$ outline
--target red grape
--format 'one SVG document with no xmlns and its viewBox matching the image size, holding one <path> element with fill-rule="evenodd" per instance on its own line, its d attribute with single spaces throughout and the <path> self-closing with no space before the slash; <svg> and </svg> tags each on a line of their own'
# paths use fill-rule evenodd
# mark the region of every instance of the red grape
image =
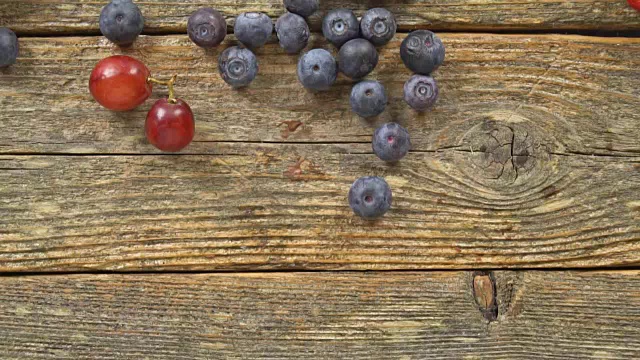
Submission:
<svg viewBox="0 0 640 360">
<path fill-rule="evenodd" d="M 639 11 L 640 11 L 640 0 L 628 0 L 629 5 L 635 9 Z"/>
<path fill-rule="evenodd" d="M 180 99 L 175 99 L 174 103 L 165 98 L 157 101 L 148 113 L 145 125 L 145 131 L 148 141 L 160 150 L 168 152 L 176 152 L 186 147 L 192 141 L 195 131 L 194 117 L 189 105 Z"/>
<path fill-rule="evenodd" d="M 89 86 L 92 95 L 96 101 L 106 108 L 115 111 L 126 111 L 131 110 L 142 104 L 152 94 L 152 84 L 147 81 L 150 75 L 148 68 L 140 61 L 131 57 L 122 55 L 116 55 L 101 60 L 95 67 L 91 74 Z"/>
</svg>

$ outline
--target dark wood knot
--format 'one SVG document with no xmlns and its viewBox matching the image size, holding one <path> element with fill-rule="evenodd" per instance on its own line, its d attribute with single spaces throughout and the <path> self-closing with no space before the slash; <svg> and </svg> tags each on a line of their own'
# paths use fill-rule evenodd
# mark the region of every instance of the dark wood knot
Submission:
<svg viewBox="0 0 640 360">
<path fill-rule="evenodd" d="M 469 152 L 469 156 L 473 165 L 476 169 L 478 175 L 484 178 L 506 183 L 514 183 L 521 176 L 525 175 L 535 169 L 536 163 L 536 142 L 535 135 L 520 123 L 503 123 L 493 120 L 485 120 L 468 131 L 461 144 L 461 150 Z"/>
</svg>

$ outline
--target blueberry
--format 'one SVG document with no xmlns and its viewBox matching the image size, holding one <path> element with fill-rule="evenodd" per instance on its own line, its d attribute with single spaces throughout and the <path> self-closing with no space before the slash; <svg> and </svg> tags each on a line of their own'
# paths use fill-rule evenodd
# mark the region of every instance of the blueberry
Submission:
<svg viewBox="0 0 640 360">
<path fill-rule="evenodd" d="M 386 109 L 387 99 L 384 86 L 380 82 L 368 80 L 369 81 L 362 81 L 353 86 L 350 97 L 351 109 L 360 116 L 366 118 L 374 117 L 379 115 Z"/>
<path fill-rule="evenodd" d="M 256 77 L 258 70 L 257 58 L 251 50 L 236 46 L 228 48 L 222 52 L 219 58 L 219 70 L 223 80 L 233 87 L 238 88 L 248 86 Z"/>
<path fill-rule="evenodd" d="M 443 63 L 445 56 L 445 48 L 442 42 L 438 36 L 432 32 L 427 30 L 420 30 L 410 33 L 402 42 L 400 51 L 401 57 L 405 65 L 413 72 L 423 75 L 428 75 L 439 67 Z"/>
<path fill-rule="evenodd" d="M 340 71 L 352 79 L 360 79 L 371 73 L 378 63 L 378 54 L 374 46 L 368 41 L 364 39 L 353 39 L 344 44 L 340 49 L 338 54 Z"/>
<path fill-rule="evenodd" d="M 13 31 L 7 28 L 0 28 L 0 68 L 9 66 L 15 63 L 18 55 L 19 50 L 19 46 L 17 37 Z"/>
<path fill-rule="evenodd" d="M 273 25 L 270 17 L 263 13 L 251 12 L 243 13 L 237 17 L 234 28 L 234 32 L 238 40 L 246 46 L 254 49 L 263 46 L 269 39 L 273 31 Z"/>
<path fill-rule="evenodd" d="M 414 109 L 418 111 L 424 111 L 434 105 L 438 97 L 439 91 L 436 81 L 430 76 L 418 75 L 414 75 L 404 84 L 404 100 Z"/>
<path fill-rule="evenodd" d="M 319 4 L 319 0 L 284 0 L 284 4 L 286 8 L 289 12 L 297 14 L 304 17 L 308 17 L 318 10 Z"/>
<path fill-rule="evenodd" d="M 381 160 L 389 162 L 396 162 L 403 158 L 411 148 L 410 136 L 406 129 L 395 123 L 387 123 L 378 128 L 374 133 L 372 141 L 372 147 L 374 152 Z"/>
<path fill-rule="evenodd" d="M 141 33 L 144 26 L 144 18 L 139 8 L 130 0 L 113 0 L 102 9 L 99 21 L 100 29 L 103 35 L 113 43 L 124 46 L 132 44 Z"/>
<path fill-rule="evenodd" d="M 331 11 L 324 17 L 322 25 L 322 31 L 325 38 L 336 47 L 339 48 L 348 41 L 359 37 L 360 33 L 360 25 L 357 18 L 353 12 L 353 11 L 346 9 L 337 9 Z"/>
<path fill-rule="evenodd" d="M 373 44 L 379 46 L 387 44 L 395 35 L 397 28 L 395 17 L 391 12 L 383 8 L 374 8 L 367 11 L 363 16 L 361 20 L 361 26 L 362 36 Z"/>
<path fill-rule="evenodd" d="M 304 18 L 298 15 L 291 13 L 286 13 L 277 20 L 275 27 L 276 31 L 281 47 L 289 54 L 294 54 L 298 53 L 307 46 L 310 32 L 309 28 Z"/>
<path fill-rule="evenodd" d="M 328 90 L 336 80 L 337 76 L 337 65 L 335 60 L 331 53 L 323 49 L 313 49 L 300 57 L 297 71 L 299 80 L 305 88 L 321 91 Z"/>
<path fill-rule="evenodd" d="M 350 189 L 348 197 L 350 206 L 355 214 L 367 220 L 373 220 L 382 217 L 391 208 L 392 202 L 392 192 L 387 182 L 382 177 L 361 177 L 354 182 Z"/>
<path fill-rule="evenodd" d="M 188 18 L 187 29 L 189 37 L 196 45 L 205 48 L 212 48 L 217 46 L 223 41 L 227 34 L 227 26 L 225 18 L 223 17 L 221 13 L 211 8 L 201 8 L 195 12 Z"/>
</svg>

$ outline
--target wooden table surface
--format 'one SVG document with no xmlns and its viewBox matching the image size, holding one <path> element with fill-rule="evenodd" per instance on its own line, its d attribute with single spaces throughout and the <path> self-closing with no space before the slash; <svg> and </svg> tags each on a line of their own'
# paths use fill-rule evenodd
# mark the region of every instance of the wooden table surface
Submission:
<svg viewBox="0 0 640 360">
<path fill-rule="evenodd" d="M 206 52 L 194 46 L 185 34 L 187 17 L 200 6 L 211 6 L 223 12 L 230 25 L 241 11 L 263 11 L 276 19 L 284 10 L 280 0 L 137 0 L 146 20 L 145 33 L 132 48 L 120 49 L 99 35 L 98 16 L 105 1 L 69 0 L 0 0 L 0 25 L 14 29 L 20 37 L 21 54 L 16 65 L 0 73 L 0 359 L 640 359 L 640 36 L 640 15 L 623 0 L 503 0 L 375 1 L 321 0 L 321 11 L 309 19 L 313 34 L 309 47 L 334 50 L 318 32 L 323 13 L 337 7 L 353 8 L 359 16 L 370 7 L 385 6 L 397 15 L 400 33 L 380 51 L 380 63 L 370 78 L 384 82 L 391 104 L 379 119 L 364 122 L 349 110 L 348 96 L 352 82 L 342 76 L 330 93 L 315 94 L 304 91 L 296 77 L 297 56 L 284 55 L 275 38 L 259 52 L 260 69 L 258 79 L 246 90 L 232 91 L 217 74 L 217 55 L 236 40 L 231 34 L 220 48 Z M 146 104 L 129 113 L 108 112 L 93 101 L 86 85 L 94 64 L 104 57 L 121 52 L 143 60 L 157 78 L 178 74 L 177 91 L 193 108 L 197 122 L 195 142 L 179 154 L 163 155 L 146 142 L 143 129 L 146 110 L 167 91 L 157 88 Z M 442 95 L 433 111 L 415 114 L 402 102 L 402 86 L 410 74 L 399 59 L 399 45 L 411 29 L 436 29 L 448 50 L 445 64 L 435 73 Z M 394 191 L 394 209 L 383 219 L 370 224 L 353 216 L 345 199 L 351 182 L 362 175 L 384 175 Z M 410 131 L 415 149 L 399 165 L 381 163 L 370 150 L 372 129 L 386 121 L 398 121 Z"/>
</svg>

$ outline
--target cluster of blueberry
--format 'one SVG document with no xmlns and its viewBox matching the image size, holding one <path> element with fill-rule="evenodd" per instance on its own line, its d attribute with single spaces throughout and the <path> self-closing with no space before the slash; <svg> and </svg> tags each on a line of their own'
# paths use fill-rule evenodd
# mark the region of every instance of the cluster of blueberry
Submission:
<svg viewBox="0 0 640 360">
<path fill-rule="evenodd" d="M 221 53 L 218 66 L 222 79 L 234 88 L 247 87 L 256 77 L 258 70 L 258 63 L 257 58 L 251 50 L 263 46 L 269 38 L 273 30 L 271 20 L 267 15 L 260 13 L 244 13 L 237 18 L 234 30 L 238 38 L 246 47 L 233 46 L 228 48 Z M 188 34 L 191 40 L 197 45 L 204 48 L 212 48 L 217 46 L 223 41 L 227 34 L 227 26 L 225 18 L 216 10 L 209 8 L 202 8 L 191 15 L 187 23 Z"/>
<path fill-rule="evenodd" d="M 374 8 L 367 11 L 359 21 L 353 11 L 346 9 L 338 9 L 328 12 L 323 20 L 322 31 L 325 38 L 338 49 L 338 60 L 326 49 L 313 49 L 303 54 L 298 60 L 297 73 L 300 82 L 305 88 L 315 91 L 327 91 L 335 83 L 339 72 L 358 82 L 353 86 L 350 97 L 351 109 L 362 118 L 373 118 L 383 113 L 388 102 L 384 86 L 378 81 L 362 80 L 374 70 L 380 60 L 375 46 L 384 46 L 394 37 L 397 27 L 394 15 L 384 8 Z M 416 73 L 404 86 L 404 99 L 414 110 L 423 111 L 434 105 L 438 95 L 437 83 L 430 75 L 443 61 L 445 53 L 444 46 L 438 37 L 430 31 L 415 31 L 401 44 L 401 57 L 406 66 Z M 272 33 L 271 21 L 267 15 L 259 13 L 244 13 L 237 18 L 234 30 L 239 41 L 249 49 L 235 47 L 225 50 L 220 58 L 219 65 L 222 77 L 233 86 L 247 86 L 257 74 L 257 59 L 250 50 L 263 45 Z M 275 28 L 280 45 L 288 54 L 297 54 L 308 45 L 310 31 L 305 19 L 318 10 L 318 0 L 283 0 L 288 11 L 277 20 Z M 362 177 L 353 184 L 349 193 L 349 204 L 356 214 L 366 219 L 375 219 L 382 216 L 390 209 L 392 198 L 391 191 L 385 180 L 379 177 Z M 397 162 L 407 154 L 411 147 L 410 136 L 406 129 L 395 123 L 387 123 L 377 129 L 373 134 L 372 145 L 374 153 L 384 161 Z M 189 21 L 189 33 L 192 40 L 200 46 L 211 45 L 209 41 L 203 42 L 197 38 L 204 32 L 198 30 L 206 26 L 204 34 L 212 38 L 214 33 L 223 33 L 226 28 L 223 17 L 213 10 L 202 9 L 213 16 L 200 16 L 198 11 Z M 214 46 L 222 42 L 220 38 L 214 42 Z M 227 51 L 234 56 L 226 56 Z"/>
<path fill-rule="evenodd" d="M 407 67 L 415 73 L 404 85 L 404 99 L 412 108 L 418 111 L 423 111 L 433 106 L 437 99 L 439 92 L 436 81 L 429 75 L 443 63 L 445 55 L 445 48 L 439 37 L 429 30 L 418 30 L 409 34 L 401 44 L 400 52 L 402 60 Z M 355 181 L 349 193 L 349 202 L 351 207 L 356 214 L 366 219 L 375 219 L 382 216 L 390 209 L 392 200 L 391 191 L 386 181 L 379 177 L 364 177 Z M 375 131 L 372 142 L 373 151 L 381 159 L 388 162 L 397 162 L 407 154 L 411 147 L 410 137 L 406 129 L 395 123 L 389 123 L 382 126 Z M 351 97 L 352 107 L 358 102 L 357 94 L 361 91 L 358 87 L 365 87 L 365 97 L 385 91 L 380 83 L 371 81 L 364 81 L 355 85 Z M 379 113 L 385 109 L 383 105 Z M 386 96 L 383 101 L 386 105 Z"/>
<path fill-rule="evenodd" d="M 320 49 L 312 50 L 301 57 L 298 66 L 298 77 L 305 87 L 314 90 L 327 90 L 336 79 L 338 71 L 358 82 L 353 86 L 350 97 L 351 108 L 355 113 L 364 118 L 376 117 L 384 112 L 388 101 L 383 84 L 372 80 L 361 80 L 371 73 L 378 64 L 378 54 L 375 46 L 385 45 L 394 37 L 396 30 L 396 22 L 392 13 L 382 8 L 374 8 L 365 13 L 359 23 L 352 10 L 342 9 L 330 11 L 324 19 L 322 28 L 325 38 L 339 49 L 337 62 L 328 51 Z M 437 99 L 439 91 L 436 83 L 430 74 L 444 62 L 445 50 L 441 41 L 433 32 L 423 30 L 413 32 L 403 41 L 400 52 L 402 60 L 406 66 L 416 74 L 404 84 L 404 98 L 407 104 L 417 111 L 424 111 L 433 106 Z M 381 217 L 390 209 L 392 201 L 392 192 L 387 182 L 382 177 L 362 177 L 355 181 L 350 189 L 348 198 L 351 207 L 356 214 L 365 219 L 375 219 Z M 378 128 L 374 133 L 372 140 L 373 151 L 383 161 L 396 162 L 404 158 L 411 148 L 411 143 L 408 131 L 396 123 L 387 123 Z"/>
<path fill-rule="evenodd" d="M 338 49 L 338 60 L 326 49 L 313 49 L 302 55 L 298 61 L 297 74 L 301 83 L 305 88 L 315 91 L 326 91 L 336 82 L 338 71 L 358 82 L 353 86 L 350 96 L 350 104 L 353 111 L 363 118 L 373 118 L 383 113 L 388 102 L 383 84 L 373 80 L 362 80 L 374 70 L 378 63 L 379 58 L 376 46 L 385 45 L 394 37 L 397 27 L 394 15 L 384 8 L 374 8 L 367 11 L 359 21 L 353 11 L 346 9 L 331 10 L 323 19 L 322 30 L 326 39 Z M 439 93 L 436 81 L 429 75 L 444 61 L 445 49 L 440 39 L 430 31 L 423 30 L 411 33 L 401 44 L 401 57 L 406 66 L 416 74 L 404 84 L 404 98 L 408 105 L 418 111 L 424 111 L 435 104 Z M 364 177 L 355 181 L 349 193 L 349 203 L 354 212 L 365 219 L 375 219 L 381 217 L 390 209 L 392 200 L 391 189 L 385 180 L 379 177 Z M 276 30 L 281 47 L 291 54 L 297 53 L 307 46 L 309 29 L 303 17 L 309 16 L 318 9 L 318 0 L 284 1 L 290 12 L 279 18 L 276 24 Z M 378 128 L 373 134 L 372 145 L 374 153 L 383 161 L 398 162 L 411 150 L 410 136 L 406 129 L 395 123 L 387 123 Z"/>
</svg>

